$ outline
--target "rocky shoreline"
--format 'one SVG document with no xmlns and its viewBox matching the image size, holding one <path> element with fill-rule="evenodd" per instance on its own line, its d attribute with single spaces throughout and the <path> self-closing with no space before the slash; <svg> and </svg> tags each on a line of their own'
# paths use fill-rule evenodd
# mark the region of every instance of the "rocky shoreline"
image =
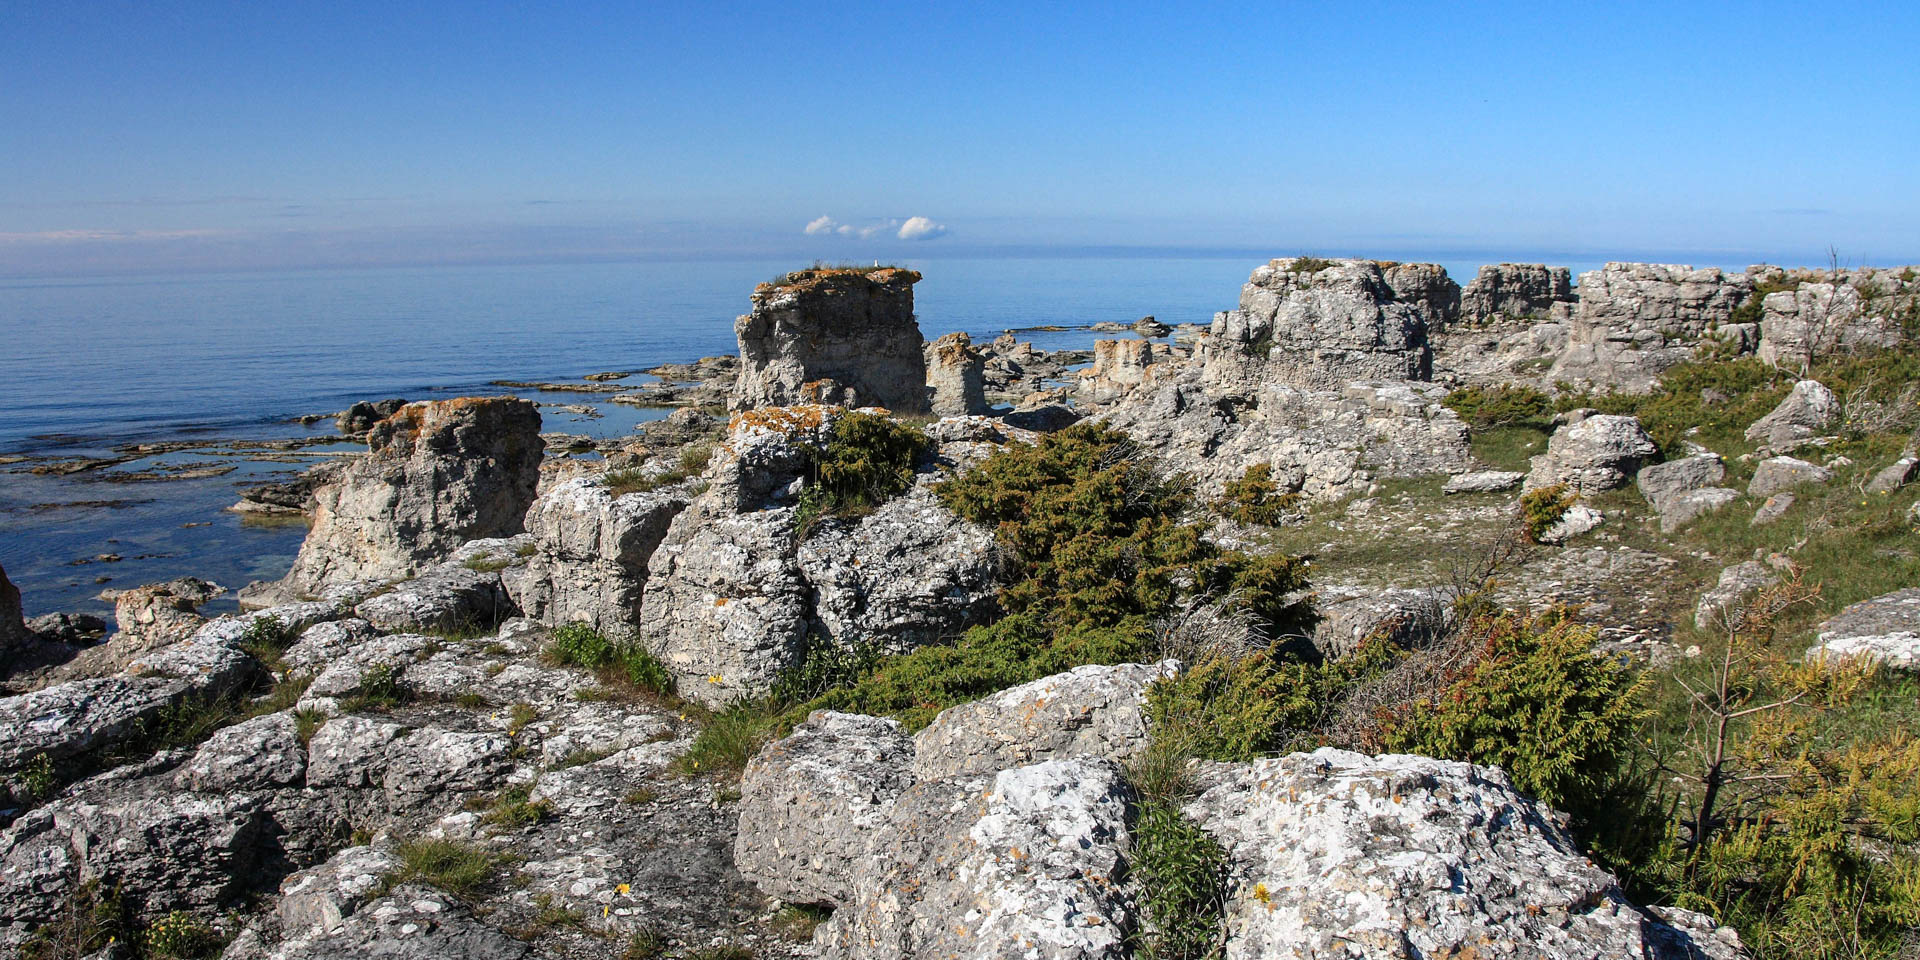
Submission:
<svg viewBox="0 0 1920 960">
<path fill-rule="evenodd" d="M 923 337 L 913 311 L 912 270 L 804 269 L 759 286 L 736 326 L 740 356 L 587 376 L 579 383 L 497 382 L 538 395 L 562 391 L 675 412 L 628 435 L 598 438 L 547 430 L 548 404 L 512 397 L 367 401 L 337 415 L 338 434 L 365 445 L 291 479 L 243 486 L 238 510 L 308 524 L 290 570 L 237 591 L 242 614 L 202 615 L 222 587 L 190 578 L 114 592 L 115 624 L 66 614 L 23 620 L 19 593 L 0 570 L 0 945 L 35 956 L 156 956 L 156 929 L 194 930 L 199 953 L 241 960 L 334 957 L 1149 957 L 1168 934 L 1157 852 L 1173 822 L 1216 856 L 1213 934 L 1226 957 L 1749 957 L 1737 932 L 1703 912 L 1641 903 L 1587 852 L 1570 818 L 1492 762 L 1331 745 L 1230 761 L 1202 752 L 1181 756 L 1177 790 L 1153 786 L 1151 760 L 1171 742 L 1163 697 L 1200 669 L 1280 659 L 1310 671 L 1382 650 L 1418 663 L 1481 618 L 1563 607 L 1603 669 L 1657 672 L 1700 655 L 1693 636 L 1804 569 L 1786 552 L 1737 557 L 1679 545 L 1685 531 L 1722 523 L 1757 529 L 1852 477 L 1896 514 L 1920 478 L 1912 395 L 1884 403 L 1812 379 L 1819 357 L 1911 352 L 1920 298 L 1915 270 L 1721 272 L 1618 262 L 1580 276 L 1542 264 L 1488 265 L 1464 288 L 1436 265 L 1290 257 L 1264 264 L 1205 330 L 1142 320 L 1089 351 L 1042 351 L 1016 338 Z M 1113 635 L 1151 637 L 1159 654 L 1129 662 L 1078 634 L 1041 658 L 1023 591 L 1077 562 L 1090 533 L 1041 558 L 1022 554 L 1026 496 L 1113 475 L 1082 510 L 1164 500 L 1188 505 L 1117 533 L 1137 538 L 1059 594 L 1080 605 L 1155 603 Z M 1725 453 L 1622 408 L 1703 359 L 1768 365 L 1791 381 Z M 1809 664 L 1911 670 L 1920 654 L 1920 602 L 1905 588 L 1836 610 L 1803 650 Z M 1541 398 L 1542 433 L 1517 463 L 1490 460 L 1509 420 L 1479 415 L 1487 396 Z M 1089 464 L 1014 469 L 983 507 L 949 488 L 1021 453 L 1103 445 Z M 1251 614 L 1232 605 L 1281 574 L 1209 586 L 1224 570 L 1266 561 L 1302 578 L 1283 598 L 1313 616 L 1284 633 L 1277 596 Z M 20 460 L 9 469 L 78 475 L 201 445 L 147 444 L 106 459 Z M 215 445 L 223 456 L 280 457 L 339 440 Z M 107 901 L 148 952 L 92 937 Z M 897 716 L 851 711 L 862 683 L 906 699 Z M 1028 655 L 1050 671 L 1012 683 L 978 677 Z M 989 665 L 938 660 L 988 637 Z M 730 735 L 741 770 L 700 768 Z M 1920 526 L 1919 503 L 1886 522 Z"/>
</svg>

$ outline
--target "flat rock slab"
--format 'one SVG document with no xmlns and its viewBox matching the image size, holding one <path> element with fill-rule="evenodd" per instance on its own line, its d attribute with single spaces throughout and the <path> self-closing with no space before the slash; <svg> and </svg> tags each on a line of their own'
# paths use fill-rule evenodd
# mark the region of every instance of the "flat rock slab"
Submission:
<svg viewBox="0 0 1920 960">
<path fill-rule="evenodd" d="M 1866 658 L 1892 668 L 1909 670 L 1920 668 L 1920 588 L 1908 588 L 1846 607 L 1827 622 L 1818 633 L 1818 643 L 1806 652 L 1809 660 Z"/>
</svg>

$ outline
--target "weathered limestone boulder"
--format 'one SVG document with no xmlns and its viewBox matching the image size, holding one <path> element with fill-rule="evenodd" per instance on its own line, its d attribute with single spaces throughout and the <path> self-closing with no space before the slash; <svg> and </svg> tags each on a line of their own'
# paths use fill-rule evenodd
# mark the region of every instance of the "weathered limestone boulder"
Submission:
<svg viewBox="0 0 1920 960">
<path fill-rule="evenodd" d="M 818 635 L 844 647 L 866 644 L 894 654 L 954 638 L 966 628 L 987 621 L 995 611 L 999 584 L 993 531 L 958 518 L 922 486 L 853 521 L 831 518 L 821 521 L 797 550 L 799 573 L 811 589 L 811 611 Z"/>
<path fill-rule="evenodd" d="M 1760 526 L 1772 523 L 1781 518 L 1796 503 L 1796 497 L 1791 492 L 1779 492 L 1767 497 L 1763 504 L 1757 509 L 1751 521 L 1751 525 Z"/>
<path fill-rule="evenodd" d="M 1093 366 L 1082 374 L 1078 387 L 1082 399 L 1095 404 L 1108 403 L 1127 394 L 1148 381 L 1152 375 L 1150 368 L 1154 361 L 1153 343 L 1146 340 L 1103 340 L 1095 342 Z"/>
<path fill-rule="evenodd" d="M 1121 882 L 1131 841 L 1126 815 L 1133 798 L 1120 767 L 1110 761 L 1079 758 L 1047 761 L 986 776 L 918 783 L 892 806 L 875 842 L 889 854 L 856 874 L 851 898 L 815 934 L 827 956 L 851 960 L 932 960 L 1040 957 L 1064 960 L 1119 960 L 1129 955 L 1128 936 L 1136 911 Z"/>
<path fill-rule="evenodd" d="M 1920 276 L 1911 268 L 1830 271 L 1786 270 L 1765 266 L 1749 268 L 1748 274 L 1765 280 L 1793 285 L 1793 289 L 1770 292 L 1761 303 L 1759 356 L 1766 363 L 1802 370 L 1810 358 L 1838 351 L 1898 347 L 1911 338 L 1903 319 L 1920 303 Z"/>
<path fill-rule="evenodd" d="M 764 692 L 781 672 L 798 664 L 804 650 L 810 611 L 810 591 L 796 558 L 794 512 L 792 507 L 774 507 L 737 515 L 717 516 L 693 523 L 695 512 L 683 513 L 650 559 L 641 618 L 641 642 L 675 674 L 680 694 L 704 704 L 717 705 Z"/>
<path fill-rule="evenodd" d="M 219 694 L 258 674 L 262 666 L 241 648 L 255 619 L 271 616 L 295 632 L 340 614 L 327 604 L 297 604 L 211 621 L 186 640 L 152 651 L 131 661 L 123 671 L 108 676 L 57 683 L 29 693 L 0 698 L 0 778 L 13 776 L 42 752 L 56 763 L 103 748 L 190 696 Z"/>
<path fill-rule="evenodd" d="M 1906 455 L 1879 471 L 1869 483 L 1866 489 L 1868 493 L 1890 493 L 1903 487 L 1920 477 L 1920 457 Z"/>
<path fill-rule="evenodd" d="M 913 271 L 888 268 L 868 271 L 828 269 L 798 271 L 757 287 L 752 296 L 752 311 L 734 323 L 742 362 L 729 406 L 734 410 L 825 401 L 853 406 L 880 406 L 902 414 L 929 413 L 921 332 L 914 315 L 912 286 L 921 276 Z"/>
<path fill-rule="evenodd" d="M 1743 955 L 1732 931 L 1713 931 L 1696 915 L 1683 915 L 1673 926 L 1629 903 L 1615 880 L 1587 859 L 1551 814 L 1517 792 L 1499 769 L 1404 755 L 1370 757 L 1331 748 L 1243 765 L 1214 765 L 1199 775 L 1204 791 L 1184 808 L 1225 849 L 1230 861 L 1226 956 L 1230 958 L 1379 958 L 1471 956 L 1490 946 L 1525 949 L 1516 955 L 1562 958 L 1733 958 Z"/>
<path fill-rule="evenodd" d="M 1239 309 L 1216 315 L 1211 333 L 1225 349 L 1233 349 L 1262 364 L 1260 375 L 1271 382 L 1308 389 L 1338 389 L 1352 380 L 1429 380 L 1432 366 L 1426 324 L 1417 310 L 1398 301 L 1376 262 L 1364 260 L 1321 261 L 1308 258 L 1282 258 L 1256 269 L 1243 289 Z"/>
<path fill-rule="evenodd" d="M 540 418 L 535 404 L 514 398 L 464 398 L 410 404 L 373 427 L 368 434 L 369 455 L 344 467 L 336 481 L 318 489 L 313 524 L 293 566 L 279 586 L 295 595 L 315 594 L 332 582 L 411 577 L 469 540 L 519 534 L 524 516 L 535 495 L 544 445 L 539 436 Z"/>
<path fill-rule="evenodd" d="M 1752 285 L 1745 274 L 1728 274 L 1718 269 L 1659 264 L 1609 263 L 1602 269 L 1580 275 L 1578 307 L 1574 311 L 1568 346 L 1548 372 L 1548 381 L 1565 380 L 1643 391 L 1650 388 L 1664 370 L 1691 357 L 1696 346 L 1712 331 L 1714 336 L 1746 338 L 1751 331 L 1737 331 L 1730 322 L 1733 312 L 1748 295 Z"/>
<path fill-rule="evenodd" d="M 301 935 L 291 935 L 270 947 L 260 942 L 257 932 L 248 929 L 222 955 L 225 960 L 463 960 L 520 960 L 530 954 L 532 948 L 499 928 L 475 918 L 462 899 L 427 886 L 404 883 L 385 895 L 356 906 L 352 913 L 329 925 L 312 925 Z M 354 901 L 368 897 L 372 890 L 361 892 L 357 887 L 349 895 Z"/>
<path fill-rule="evenodd" d="M 71 645 L 84 645 L 103 639 L 109 627 L 104 619 L 90 614 L 61 612 L 45 614 L 26 620 L 26 631 L 49 643 Z"/>
<path fill-rule="evenodd" d="M 430 567 L 418 577 L 398 584 L 355 605 L 355 614 L 383 632 L 463 632 L 491 628 L 516 612 L 497 570 L 476 569 L 455 561 Z"/>
<path fill-rule="evenodd" d="M 1325 659 L 1336 659 L 1354 652 L 1368 639 L 1380 639 L 1401 645 L 1410 645 L 1444 628 L 1448 620 L 1448 598 L 1440 588 L 1367 590 L 1332 588 L 1323 591 L 1323 598 L 1317 607 L 1320 617 L 1314 628 L 1311 640 L 1314 654 Z"/>
<path fill-rule="evenodd" d="M 1903 670 L 1920 669 L 1920 587 L 1905 589 L 1848 606 L 1828 620 L 1818 631 L 1816 644 L 1807 653 L 1807 659 L 1817 661 L 1838 661 L 1860 658 Z"/>
<path fill-rule="evenodd" d="M 1557 429 L 1550 439 L 1546 453 L 1533 458 L 1524 489 L 1531 490 L 1563 483 L 1577 493 L 1596 493 L 1625 486 L 1658 449 L 1634 416 L 1594 415 Z"/>
<path fill-rule="evenodd" d="M 1750 496 L 1768 497 L 1801 485 L 1826 483 L 1835 476 L 1831 470 L 1802 460 L 1785 456 L 1776 456 L 1760 462 L 1756 467 L 1747 491 Z"/>
<path fill-rule="evenodd" d="M 1466 425 L 1441 402 L 1448 390 L 1438 385 L 1406 382 L 1349 383 L 1340 391 L 1310 391 L 1266 382 L 1237 386 L 1205 382 L 1211 362 L 1203 367 L 1188 366 L 1168 382 L 1135 392 L 1099 415 L 1099 419 L 1130 434 L 1136 442 L 1192 472 L 1203 494 L 1212 495 L 1255 463 L 1270 463 L 1284 492 L 1298 492 L 1312 500 L 1332 500 L 1362 491 L 1375 479 L 1461 473 L 1474 467 Z"/>
<path fill-rule="evenodd" d="M 75 796 L 64 797 L 26 813 L 0 833 L 0 902 L 6 905 L 5 919 L 12 923 L 42 924 L 59 917 L 80 885 L 96 880 L 116 883 L 141 899 L 149 916 L 175 909 L 211 909 L 236 905 L 267 845 L 260 842 L 266 812 L 259 796 L 246 793 L 215 794 L 123 792 L 126 782 L 96 781 Z"/>
<path fill-rule="evenodd" d="M 913 773 L 919 781 L 985 774 L 1048 759 L 1087 756 L 1125 762 L 1146 745 L 1149 736 L 1145 694 L 1150 683 L 1177 673 L 1179 663 L 1171 660 L 1152 665 L 1084 666 L 947 709 L 914 737 Z"/>
<path fill-rule="evenodd" d="M 914 743 L 894 720 L 816 710 L 787 737 L 768 745 L 748 763 L 741 781 L 735 863 L 742 874 L 768 894 L 789 902 L 842 905 L 851 901 L 855 876 L 868 867 L 893 802 L 917 780 L 912 769 Z"/>
<path fill-rule="evenodd" d="M 1574 301 L 1570 271 L 1564 267 L 1549 267 L 1543 264 L 1503 264 L 1481 266 L 1475 277 L 1459 295 L 1459 314 L 1461 318 L 1476 321 L 1505 317 L 1524 318 L 1543 318 L 1552 314 L 1558 306 L 1567 310 Z"/>
<path fill-rule="evenodd" d="M 1696 603 L 1695 624 L 1698 629 L 1709 631 L 1720 631 L 1724 629 L 1724 619 L 1757 591 L 1779 583 L 1779 576 L 1773 567 L 1759 561 L 1747 561 L 1722 569 L 1715 586 L 1704 592 Z"/>
<path fill-rule="evenodd" d="M 1741 491 L 1724 487 L 1706 487 L 1680 493 L 1662 502 L 1659 506 L 1660 528 L 1663 533 L 1670 533 L 1678 530 L 1705 515 L 1720 510 L 1741 498 Z"/>
<path fill-rule="evenodd" d="M 1823 434 L 1841 417 L 1841 404 L 1839 398 L 1825 386 L 1814 380 L 1803 380 L 1796 383 L 1789 394 L 1773 410 L 1745 430 L 1746 439 L 1762 444 L 1764 448 L 1779 451 L 1788 450 L 1800 442 Z"/>
<path fill-rule="evenodd" d="M 669 530 L 670 523 L 691 501 L 684 486 L 615 496 L 601 477 L 582 477 L 561 482 L 534 502 L 524 522 L 534 550 L 524 571 L 505 580 L 516 605 L 525 615 L 554 626 L 583 621 L 610 636 L 630 635 L 638 629 L 649 561 Z"/>
<path fill-rule="evenodd" d="M 220 793 L 297 786 L 304 784 L 308 749 L 298 738 L 296 721 L 290 712 L 282 711 L 247 720 L 219 730 L 201 744 L 194 755 L 175 772 L 175 783 L 182 789 L 205 793 Z"/>
<path fill-rule="evenodd" d="M 1576 503 L 1565 510 L 1559 519 L 1538 536 L 1539 542 L 1549 544 L 1561 544 L 1596 529 L 1604 523 L 1605 517 L 1604 513 L 1585 503 Z"/>
<path fill-rule="evenodd" d="M 962 331 L 943 336 L 926 346 L 927 383 L 931 393 L 931 413 L 937 416 L 966 416 L 984 414 L 988 410 L 984 380 L 985 361 L 981 354 L 972 347 L 970 337 Z"/>
<path fill-rule="evenodd" d="M 362 434 L 370 430 L 374 424 L 391 416 L 407 404 L 407 400 L 400 398 L 391 398 L 378 401 L 357 401 L 335 418 L 335 426 L 342 434 L 355 435 Z"/>
<path fill-rule="evenodd" d="M 1508 490 L 1520 485 L 1526 477 L 1525 473 L 1512 471 L 1475 471 L 1452 476 L 1443 485 L 1442 492 L 1446 494 L 1455 494 L 1493 492 Z"/>
<path fill-rule="evenodd" d="M 1430 263 L 1382 263 L 1382 275 L 1397 301 L 1414 309 L 1432 333 L 1442 330 L 1459 320 L 1462 291 L 1460 287 L 1447 273 L 1444 267 Z"/>
<path fill-rule="evenodd" d="M 115 605 L 115 615 L 118 631 L 109 643 L 121 649 L 126 658 L 185 639 L 209 621 L 198 612 L 198 607 L 227 592 L 223 586 L 192 577 L 185 577 L 169 582 L 142 586 L 109 594 Z"/>
<path fill-rule="evenodd" d="M 1649 465 L 1640 469 L 1635 479 L 1635 485 L 1644 498 L 1658 510 L 1665 504 L 1685 493 L 1713 486 L 1725 478 L 1725 467 L 1721 457 L 1710 452 Z"/>
</svg>

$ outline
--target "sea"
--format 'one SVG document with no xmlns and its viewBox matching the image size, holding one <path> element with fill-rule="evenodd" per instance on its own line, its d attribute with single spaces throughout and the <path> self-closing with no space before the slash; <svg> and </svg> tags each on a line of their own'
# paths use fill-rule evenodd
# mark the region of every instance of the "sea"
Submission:
<svg viewBox="0 0 1920 960">
<path fill-rule="evenodd" d="M 230 511 L 238 486 L 291 477 L 320 458 L 356 448 L 336 438 L 330 416 L 304 426 L 296 418 L 339 411 L 357 400 L 517 394 L 543 404 L 543 429 L 599 437 L 623 435 L 671 411 L 610 404 L 606 395 L 514 391 L 489 381 L 574 381 L 598 371 L 632 371 L 736 351 L 732 325 L 756 284 L 803 264 L 771 259 L 485 266 L 452 266 L 46 279 L 0 279 L 0 566 L 21 591 L 25 613 L 112 612 L 103 592 L 193 575 L 236 591 L 251 581 L 277 579 L 288 569 L 306 531 L 301 523 L 261 523 Z M 956 330 L 986 339 L 1010 329 L 1056 326 L 1076 329 L 1019 333 L 1045 350 L 1091 346 L 1090 323 L 1154 316 L 1165 323 L 1203 322 L 1236 304 L 1240 286 L 1263 257 L 935 259 L 904 262 L 925 275 L 916 288 L 916 313 L 928 339 Z M 66 475 L 44 472 L 49 462 L 126 456 L 128 445 L 180 441 L 203 444 Z M 248 443 L 296 438 L 317 442 L 263 462 Z M 208 609 L 232 609 L 232 592 Z M 584 403 L 597 417 L 561 409 Z"/>
</svg>

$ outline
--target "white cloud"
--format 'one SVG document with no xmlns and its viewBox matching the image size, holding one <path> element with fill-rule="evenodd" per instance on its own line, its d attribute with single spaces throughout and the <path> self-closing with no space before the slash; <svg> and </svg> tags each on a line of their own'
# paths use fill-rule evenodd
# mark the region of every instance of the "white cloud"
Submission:
<svg viewBox="0 0 1920 960">
<path fill-rule="evenodd" d="M 923 216 L 915 216 L 906 220 L 899 228 L 897 235 L 900 240 L 910 241 L 932 239 L 947 233 L 947 228 Z"/>
<path fill-rule="evenodd" d="M 830 216 L 824 215 L 806 223 L 804 234 L 811 236 L 835 235 L 866 240 L 870 240 L 890 235 L 904 241 L 928 240 L 944 235 L 947 231 L 946 227 L 925 217 L 917 216 L 906 219 L 889 218 L 857 224 L 841 222 Z"/>
</svg>

